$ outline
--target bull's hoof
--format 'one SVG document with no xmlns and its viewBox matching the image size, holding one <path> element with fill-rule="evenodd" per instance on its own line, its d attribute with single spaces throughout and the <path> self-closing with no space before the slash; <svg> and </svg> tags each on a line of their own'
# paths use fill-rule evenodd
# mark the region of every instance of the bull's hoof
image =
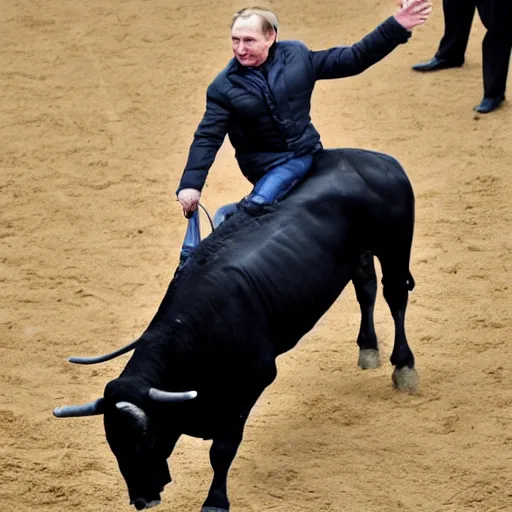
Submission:
<svg viewBox="0 0 512 512">
<path fill-rule="evenodd" d="M 419 376 L 417 372 L 414 368 L 404 367 L 400 369 L 395 369 L 392 375 L 392 379 L 395 389 L 406 392 L 413 393 L 418 390 L 419 382 Z"/>
<path fill-rule="evenodd" d="M 379 367 L 381 363 L 380 362 L 380 355 L 378 350 L 372 349 L 361 349 L 359 352 L 358 364 L 361 369 L 374 369 Z"/>
<path fill-rule="evenodd" d="M 131 500 L 130 504 L 132 504 L 138 511 L 141 510 L 152 508 L 157 506 L 161 503 L 160 499 L 156 500 L 153 500 L 149 502 L 142 498 L 139 498 L 132 502 Z"/>
<path fill-rule="evenodd" d="M 201 512 L 229 512 L 229 510 L 221 508 L 216 507 L 204 506 L 203 508 L 202 506 Z"/>
</svg>

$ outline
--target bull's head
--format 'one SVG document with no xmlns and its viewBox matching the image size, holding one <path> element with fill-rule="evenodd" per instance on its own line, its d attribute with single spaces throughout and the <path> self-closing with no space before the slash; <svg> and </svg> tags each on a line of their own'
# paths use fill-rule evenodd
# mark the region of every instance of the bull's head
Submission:
<svg viewBox="0 0 512 512">
<path fill-rule="evenodd" d="M 167 461 L 180 434 L 173 435 L 165 419 L 165 411 L 157 404 L 188 401 L 198 396 L 195 391 L 173 393 L 148 387 L 141 383 L 128 379 L 119 378 L 112 381 L 106 386 L 104 397 L 83 405 L 58 407 L 54 411 L 55 417 L 77 417 L 95 415 L 103 415 L 106 435 L 109 445 L 116 458 L 129 492 L 130 502 L 138 511 L 160 504 L 160 495 L 165 485 L 171 482 Z"/>
</svg>

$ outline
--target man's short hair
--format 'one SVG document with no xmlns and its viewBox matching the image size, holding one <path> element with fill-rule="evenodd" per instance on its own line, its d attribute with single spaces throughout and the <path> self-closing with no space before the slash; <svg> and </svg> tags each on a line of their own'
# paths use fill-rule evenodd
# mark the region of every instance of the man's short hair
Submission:
<svg viewBox="0 0 512 512">
<path fill-rule="evenodd" d="M 262 29 L 263 33 L 275 32 L 277 34 L 279 26 L 278 16 L 272 11 L 268 9 L 263 8 L 254 6 L 255 7 L 247 7 L 240 10 L 235 13 L 230 24 L 231 29 L 238 18 L 247 18 L 253 15 L 257 15 L 261 19 L 262 23 Z"/>
</svg>

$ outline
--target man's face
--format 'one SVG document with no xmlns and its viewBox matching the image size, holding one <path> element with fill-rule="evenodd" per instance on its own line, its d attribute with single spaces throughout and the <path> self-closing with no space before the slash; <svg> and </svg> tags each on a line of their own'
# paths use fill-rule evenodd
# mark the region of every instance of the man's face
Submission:
<svg viewBox="0 0 512 512">
<path fill-rule="evenodd" d="M 264 63 L 268 56 L 269 49 L 275 40 L 276 36 L 275 33 L 264 34 L 261 27 L 262 21 L 257 15 L 253 15 L 247 18 L 238 18 L 233 25 L 231 33 L 233 51 L 236 58 L 243 66 L 257 67 Z"/>
</svg>

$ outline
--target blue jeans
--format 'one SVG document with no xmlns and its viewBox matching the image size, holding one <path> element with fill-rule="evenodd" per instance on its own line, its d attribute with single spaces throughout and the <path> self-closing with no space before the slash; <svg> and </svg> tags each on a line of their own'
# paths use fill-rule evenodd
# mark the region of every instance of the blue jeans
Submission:
<svg viewBox="0 0 512 512">
<path fill-rule="evenodd" d="M 283 198 L 293 187 L 298 182 L 307 174 L 312 165 L 313 159 L 313 155 L 307 155 L 294 158 L 270 170 L 258 181 L 250 194 L 247 198 L 257 204 L 270 204 Z"/>
<path fill-rule="evenodd" d="M 309 154 L 304 156 L 291 159 L 267 172 L 256 184 L 246 200 L 255 204 L 260 205 L 271 204 L 282 199 L 286 194 L 290 192 L 297 183 L 305 177 L 310 170 L 313 162 L 313 156 Z M 238 207 L 238 203 L 230 203 L 218 209 L 214 217 L 214 226 L 216 227 L 230 214 L 235 212 Z"/>
</svg>

